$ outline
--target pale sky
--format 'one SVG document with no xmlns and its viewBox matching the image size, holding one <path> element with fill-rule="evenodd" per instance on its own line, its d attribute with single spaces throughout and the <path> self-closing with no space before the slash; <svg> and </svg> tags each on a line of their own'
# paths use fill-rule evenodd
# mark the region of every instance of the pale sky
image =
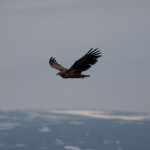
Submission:
<svg viewBox="0 0 150 150">
<path fill-rule="evenodd" d="M 150 112 L 150 0 L 0 0 L 0 110 L 17 109 L 85 109 L 135 111 L 146 112 Z M 55 74 L 59 71 L 50 68 L 48 63 L 50 56 L 55 57 L 57 61 L 65 67 L 68 68 L 78 59 L 86 53 L 91 47 L 101 49 L 103 55 L 96 64 L 91 69 L 83 73 L 91 75 L 91 78 L 81 79 L 63 79 Z"/>
</svg>

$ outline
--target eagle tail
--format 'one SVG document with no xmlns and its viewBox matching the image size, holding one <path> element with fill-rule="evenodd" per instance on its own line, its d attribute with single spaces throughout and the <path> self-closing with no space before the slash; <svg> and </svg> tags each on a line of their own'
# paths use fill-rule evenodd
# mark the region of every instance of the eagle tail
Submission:
<svg viewBox="0 0 150 150">
<path fill-rule="evenodd" d="M 81 75 L 81 78 L 90 77 L 90 75 Z"/>
</svg>

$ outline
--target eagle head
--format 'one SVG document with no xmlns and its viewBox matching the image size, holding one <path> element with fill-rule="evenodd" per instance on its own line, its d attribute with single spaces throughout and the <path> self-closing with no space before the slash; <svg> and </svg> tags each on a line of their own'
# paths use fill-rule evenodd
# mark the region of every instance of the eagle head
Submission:
<svg viewBox="0 0 150 150">
<path fill-rule="evenodd" d="M 55 75 L 59 75 L 60 77 L 60 72 L 59 72 Z"/>
</svg>

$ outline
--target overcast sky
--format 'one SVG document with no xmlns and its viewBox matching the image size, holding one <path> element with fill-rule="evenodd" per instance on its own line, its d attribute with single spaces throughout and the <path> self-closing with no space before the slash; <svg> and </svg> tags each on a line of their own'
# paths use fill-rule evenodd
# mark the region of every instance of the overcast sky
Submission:
<svg viewBox="0 0 150 150">
<path fill-rule="evenodd" d="M 17 109 L 30 109 L 34 108 L 41 109 L 87 109 L 110 110 L 121 110 L 146 112 L 150 112 L 150 0 L 0 0 L 0 110 Z M 91 78 L 81 79 L 64 79 L 56 75 L 57 70 L 50 68 L 48 61 L 51 56 L 55 57 L 59 63 L 68 68 L 78 59 L 86 53 L 91 47 L 101 49 L 103 57 L 99 59 L 98 63 L 85 73 L 91 75 Z"/>
</svg>

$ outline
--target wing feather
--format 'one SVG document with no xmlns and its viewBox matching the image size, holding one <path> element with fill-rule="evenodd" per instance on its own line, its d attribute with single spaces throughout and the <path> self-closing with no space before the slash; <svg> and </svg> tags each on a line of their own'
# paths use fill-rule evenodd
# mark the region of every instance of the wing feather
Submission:
<svg viewBox="0 0 150 150">
<path fill-rule="evenodd" d="M 69 70 L 76 70 L 81 73 L 82 71 L 86 71 L 87 70 L 98 61 L 98 58 L 102 56 L 100 49 L 99 51 L 98 48 L 94 49 L 93 48 L 91 49 L 82 57 L 78 60 L 76 61 L 75 62 L 71 67 Z"/>
<path fill-rule="evenodd" d="M 67 69 L 65 68 L 57 62 L 55 58 L 51 57 L 49 61 L 49 63 L 51 67 L 56 69 L 60 71 L 65 71 Z"/>
</svg>

